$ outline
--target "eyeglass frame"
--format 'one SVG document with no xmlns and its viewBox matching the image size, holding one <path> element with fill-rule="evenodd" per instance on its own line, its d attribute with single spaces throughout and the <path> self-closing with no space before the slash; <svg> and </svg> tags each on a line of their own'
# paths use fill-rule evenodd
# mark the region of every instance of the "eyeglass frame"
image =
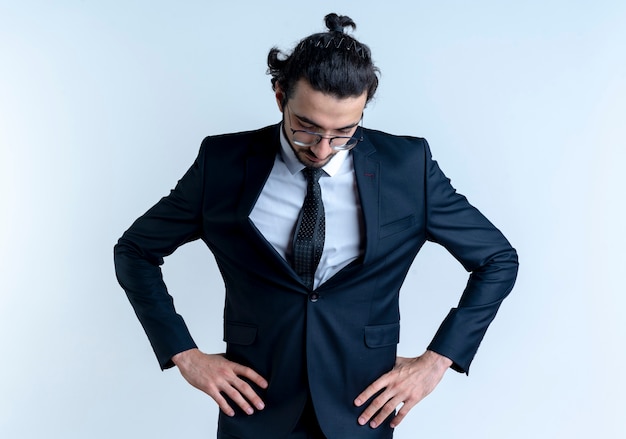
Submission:
<svg viewBox="0 0 626 439">
<path fill-rule="evenodd" d="M 304 147 L 310 147 L 319 144 L 324 139 L 328 139 L 330 148 L 336 151 L 349 151 L 358 145 L 358 143 L 364 140 L 363 133 L 363 114 L 361 117 L 354 134 L 351 136 L 335 136 L 331 137 L 306 130 L 296 130 L 292 128 L 293 124 L 292 117 L 290 109 L 286 105 L 286 109 L 289 113 L 290 125 L 290 129 L 293 137 L 298 132 L 317 137 L 317 141 L 306 144 L 292 139 L 297 146 Z M 348 141 L 342 145 L 331 145 L 334 139 L 347 139 Z M 359 128 L 361 128 L 360 137 L 356 137 L 356 133 Z M 350 142 L 350 140 L 355 140 L 354 144 L 346 147 Z"/>
</svg>

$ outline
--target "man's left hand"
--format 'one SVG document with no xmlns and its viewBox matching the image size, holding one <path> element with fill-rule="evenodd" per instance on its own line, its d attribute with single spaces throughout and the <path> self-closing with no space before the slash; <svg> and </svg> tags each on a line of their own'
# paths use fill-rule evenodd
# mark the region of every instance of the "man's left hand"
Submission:
<svg viewBox="0 0 626 439">
<path fill-rule="evenodd" d="M 399 425 L 409 411 L 435 388 L 442 378 L 445 372 L 452 364 L 451 360 L 432 351 L 426 351 L 423 355 L 415 358 L 409 358 L 397 357 L 394 368 L 389 372 L 383 375 L 370 385 L 355 399 L 354 403 L 358 408 L 378 392 L 382 391 L 361 414 L 358 420 L 359 425 L 364 425 L 369 422 L 371 428 L 377 428 L 401 403 L 402 406 L 389 425 L 393 428 Z"/>
</svg>

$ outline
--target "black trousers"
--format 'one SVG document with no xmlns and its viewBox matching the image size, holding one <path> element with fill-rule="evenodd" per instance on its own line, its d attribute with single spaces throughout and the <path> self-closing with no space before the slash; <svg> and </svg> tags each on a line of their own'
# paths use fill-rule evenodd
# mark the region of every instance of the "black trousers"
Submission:
<svg viewBox="0 0 626 439">
<path fill-rule="evenodd" d="M 310 396 L 309 397 L 302 414 L 292 433 L 288 437 L 288 439 L 326 439 L 319 425 L 312 403 Z"/>
<path fill-rule="evenodd" d="M 290 435 L 285 439 L 326 439 L 326 436 L 323 434 L 318 422 L 312 403 L 310 396 L 309 397 L 302 414 L 296 425 Z M 218 432 L 217 439 L 255 439 L 253 438 L 241 438 Z"/>
</svg>

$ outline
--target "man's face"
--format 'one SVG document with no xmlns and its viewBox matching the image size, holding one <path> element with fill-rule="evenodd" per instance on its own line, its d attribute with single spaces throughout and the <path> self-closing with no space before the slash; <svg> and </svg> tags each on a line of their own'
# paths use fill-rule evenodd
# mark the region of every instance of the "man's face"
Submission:
<svg viewBox="0 0 626 439">
<path fill-rule="evenodd" d="M 276 96 L 279 107 L 282 112 L 286 136 L 299 161 L 307 167 L 319 168 L 327 164 L 338 151 L 331 148 L 329 138 L 336 136 L 352 136 L 355 132 L 361 119 L 366 102 L 367 95 L 365 91 L 361 96 L 344 98 L 340 99 L 322 92 L 314 90 L 306 80 L 302 79 L 296 85 L 293 95 L 283 108 L 282 104 L 284 95 L 279 86 L 276 90 Z M 294 143 L 292 130 L 303 130 L 316 133 L 324 136 L 318 144 L 310 146 L 299 146 Z"/>
</svg>

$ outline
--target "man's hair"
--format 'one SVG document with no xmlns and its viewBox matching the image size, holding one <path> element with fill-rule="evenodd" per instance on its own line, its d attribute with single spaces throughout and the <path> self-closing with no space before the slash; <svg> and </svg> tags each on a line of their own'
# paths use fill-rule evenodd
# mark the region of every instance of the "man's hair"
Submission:
<svg viewBox="0 0 626 439">
<path fill-rule="evenodd" d="M 378 86 L 379 69 L 373 64 L 369 47 L 343 32 L 345 27 L 357 28 L 352 18 L 331 13 L 325 17 L 327 32 L 313 34 L 300 41 L 291 54 L 286 55 L 274 46 L 268 54 L 268 72 L 271 76 L 272 87 L 275 91 L 278 83 L 285 94 L 283 105 L 291 98 L 296 83 L 301 79 L 307 80 L 313 89 L 340 98 L 355 97 L 367 92 L 367 103 L 371 100 Z"/>
</svg>

